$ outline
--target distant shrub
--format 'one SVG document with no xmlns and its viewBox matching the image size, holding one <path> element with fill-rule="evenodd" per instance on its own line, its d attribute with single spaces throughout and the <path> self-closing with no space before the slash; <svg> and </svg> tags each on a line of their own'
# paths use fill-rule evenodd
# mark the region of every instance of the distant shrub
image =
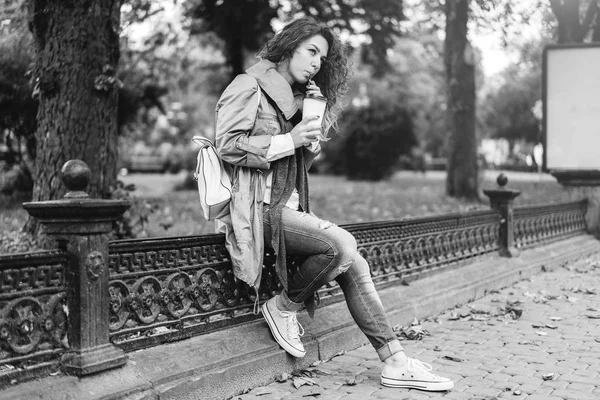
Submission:
<svg viewBox="0 0 600 400">
<path fill-rule="evenodd" d="M 353 108 L 344 113 L 340 126 L 341 137 L 335 137 L 324 146 L 324 160 L 320 163 L 324 172 L 344 175 L 353 180 L 366 180 L 377 181 L 390 176 L 395 171 L 401 154 L 409 154 L 411 149 L 417 142 L 410 114 L 396 103 L 382 99 L 374 99 L 369 106 L 361 108 Z"/>
<path fill-rule="evenodd" d="M 193 190 L 197 190 L 198 188 L 197 182 L 195 178 L 194 177 L 194 173 L 190 171 L 187 171 L 183 181 L 179 184 L 175 185 L 174 190 L 179 191 Z"/>
</svg>

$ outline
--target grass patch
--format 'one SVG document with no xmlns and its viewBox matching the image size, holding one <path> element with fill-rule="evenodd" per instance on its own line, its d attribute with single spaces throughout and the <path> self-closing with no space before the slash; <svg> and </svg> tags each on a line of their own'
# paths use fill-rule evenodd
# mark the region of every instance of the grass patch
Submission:
<svg viewBox="0 0 600 400">
<path fill-rule="evenodd" d="M 409 172 L 402 172 L 383 182 L 349 181 L 340 177 L 317 175 L 310 175 L 311 205 L 312 211 L 320 217 L 339 224 L 400 219 L 450 213 L 489 209 L 489 203 L 485 197 L 482 201 L 469 202 L 445 196 L 445 177 L 443 173 L 430 172 L 425 175 Z M 194 235 L 214 232 L 214 222 L 206 222 L 201 215 L 196 191 L 177 191 L 171 190 L 183 177 L 170 175 L 129 176 L 126 183 L 135 183 L 139 188 L 137 195 L 146 199 L 153 205 L 155 210 L 150 216 L 146 232 L 148 237 Z M 564 188 L 551 178 L 534 174 L 511 173 L 507 174 L 510 180 L 508 187 L 522 192 L 515 202 L 516 206 L 573 201 L 584 197 L 579 190 Z M 7 237 L 15 237 L 26 220 L 28 214 L 21 207 L 21 199 L 6 200 L 0 204 L 1 217 L 0 222 L 1 241 L 8 242 Z M 481 188 L 496 188 L 495 178 L 499 172 L 489 171 Z M 4 252 L 5 243 L 0 243 L 0 253 Z"/>
</svg>

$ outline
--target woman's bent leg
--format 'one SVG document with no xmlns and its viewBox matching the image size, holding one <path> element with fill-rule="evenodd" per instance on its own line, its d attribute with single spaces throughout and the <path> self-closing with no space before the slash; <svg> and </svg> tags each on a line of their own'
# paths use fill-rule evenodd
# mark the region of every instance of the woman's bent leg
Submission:
<svg viewBox="0 0 600 400">
<path fill-rule="evenodd" d="M 302 306 L 302 302 L 314 293 L 318 288 L 334 279 L 338 282 L 345 296 L 350 313 L 359 327 L 376 350 L 380 358 L 385 364 L 381 379 L 383 386 L 420 389 L 429 391 L 448 390 L 453 387 L 453 381 L 431 373 L 431 366 L 406 356 L 389 323 L 382 304 L 371 277 L 368 263 L 357 251 L 356 242 L 353 236 L 345 230 L 311 215 L 284 208 L 282 215 L 282 222 L 287 253 L 308 256 L 294 276 L 288 278 L 288 290 L 263 305 L 263 312 L 272 331 L 279 329 L 284 334 L 279 338 L 273 333 L 280 345 L 293 354 L 297 349 L 290 348 L 290 343 L 304 351 L 299 338 L 295 313 Z M 265 212 L 265 238 L 267 245 L 270 238 L 270 226 L 267 212 Z M 275 320 L 269 321 L 268 315 L 275 316 Z"/>
<path fill-rule="evenodd" d="M 380 299 L 370 275 L 370 269 L 367 262 L 358 254 L 353 264 L 347 271 L 336 278 L 344 293 L 348 307 L 356 323 L 375 348 L 380 358 L 385 364 L 381 377 L 381 382 L 384 386 L 402 388 L 418 389 L 429 391 L 442 391 L 451 389 L 454 385 L 451 380 L 431 373 L 432 367 L 428 364 L 406 356 L 389 323 Z"/>
<path fill-rule="evenodd" d="M 306 255 L 306 259 L 295 274 L 288 278 L 288 289 L 264 303 L 261 309 L 267 323 L 275 339 L 284 350 L 296 357 L 302 357 L 306 354 L 300 339 L 304 331 L 296 319 L 296 313 L 302 306 L 304 301 L 316 291 L 319 287 L 332 280 L 340 273 L 350 266 L 356 253 L 356 243 L 353 237 L 346 231 L 329 222 L 321 220 L 312 215 L 284 208 L 282 212 L 282 225 L 287 254 Z M 266 246 L 270 245 L 271 229 L 268 210 L 265 206 L 263 217 Z"/>
<path fill-rule="evenodd" d="M 360 254 L 356 254 L 354 261 L 348 270 L 335 278 L 343 292 L 350 312 L 354 320 L 376 350 L 382 361 L 397 353 L 402 353 L 403 349 L 389 323 L 383 306 L 372 280 L 368 263 Z"/>
<path fill-rule="evenodd" d="M 336 278 L 340 274 L 346 271 L 352 264 L 357 253 L 355 239 L 350 233 L 334 224 L 320 219 L 316 216 L 284 208 L 282 212 L 282 227 L 284 231 L 285 246 L 288 254 L 308 256 L 293 276 L 288 277 L 288 287 L 287 292 L 282 293 L 283 303 L 291 301 L 290 308 L 294 307 L 293 303 L 300 304 L 312 295 L 317 289 Z M 266 245 L 270 244 L 271 230 L 268 215 L 265 211 L 264 218 L 264 229 Z"/>
</svg>

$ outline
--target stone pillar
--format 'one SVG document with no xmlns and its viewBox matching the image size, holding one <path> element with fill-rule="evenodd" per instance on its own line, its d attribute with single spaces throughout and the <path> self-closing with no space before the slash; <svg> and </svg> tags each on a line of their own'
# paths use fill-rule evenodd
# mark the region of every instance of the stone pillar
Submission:
<svg viewBox="0 0 600 400">
<path fill-rule="evenodd" d="M 67 274 L 68 336 L 70 349 L 63 355 L 61 362 L 64 371 L 79 376 L 87 375 L 126 364 L 127 357 L 123 351 L 109 342 L 109 285 L 108 254 L 108 234 L 112 229 L 112 223 L 130 207 L 130 200 L 111 200 L 91 199 L 84 191 L 90 181 L 90 170 L 84 162 L 79 160 L 70 160 L 61 168 L 62 180 L 69 192 L 60 200 L 24 203 L 23 207 L 46 227 L 47 234 L 57 239 L 59 248 L 66 252 L 68 261 Z"/>
<path fill-rule="evenodd" d="M 522 193 L 516 190 L 506 189 L 505 187 L 508 181 L 507 177 L 502 173 L 497 177 L 498 189 L 483 190 L 484 194 L 489 197 L 491 208 L 500 212 L 499 244 L 499 252 L 502 257 L 515 257 L 520 254 L 514 245 L 513 203 L 513 200 Z"/>
</svg>

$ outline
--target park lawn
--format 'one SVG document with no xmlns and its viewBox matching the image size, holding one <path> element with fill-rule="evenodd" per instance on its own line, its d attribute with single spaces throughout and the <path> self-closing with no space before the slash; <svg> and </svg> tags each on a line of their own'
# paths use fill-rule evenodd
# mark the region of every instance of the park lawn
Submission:
<svg viewBox="0 0 600 400">
<path fill-rule="evenodd" d="M 388 220 L 436 215 L 455 212 L 464 212 L 490 209 L 485 195 L 483 201 L 468 201 L 447 197 L 444 193 L 445 178 L 443 173 L 429 172 L 425 175 L 409 172 L 402 172 L 387 180 L 379 182 L 351 181 L 341 177 L 322 175 L 310 175 L 311 210 L 317 215 L 338 224 Z M 183 191 L 166 190 L 157 195 L 145 191 L 143 198 L 154 211 L 149 216 L 146 231 L 142 236 L 156 237 L 161 236 L 177 236 L 210 233 L 214 232 L 214 222 L 205 222 L 200 212 L 197 192 L 193 190 Z M 507 187 L 521 191 L 521 195 L 515 200 L 515 205 L 543 204 L 576 200 L 583 197 L 579 192 L 563 188 L 554 179 L 534 174 L 520 174 L 517 179 L 511 180 Z M 0 232 L 17 232 L 28 216 L 17 201 L 1 207 Z M 497 187 L 494 179 L 498 172 L 487 173 L 481 188 L 488 189 Z M 145 179 L 143 175 L 139 175 L 136 179 Z M 518 173 L 506 173 L 510 177 Z M 0 254 L 3 246 L 0 242 Z"/>
</svg>

